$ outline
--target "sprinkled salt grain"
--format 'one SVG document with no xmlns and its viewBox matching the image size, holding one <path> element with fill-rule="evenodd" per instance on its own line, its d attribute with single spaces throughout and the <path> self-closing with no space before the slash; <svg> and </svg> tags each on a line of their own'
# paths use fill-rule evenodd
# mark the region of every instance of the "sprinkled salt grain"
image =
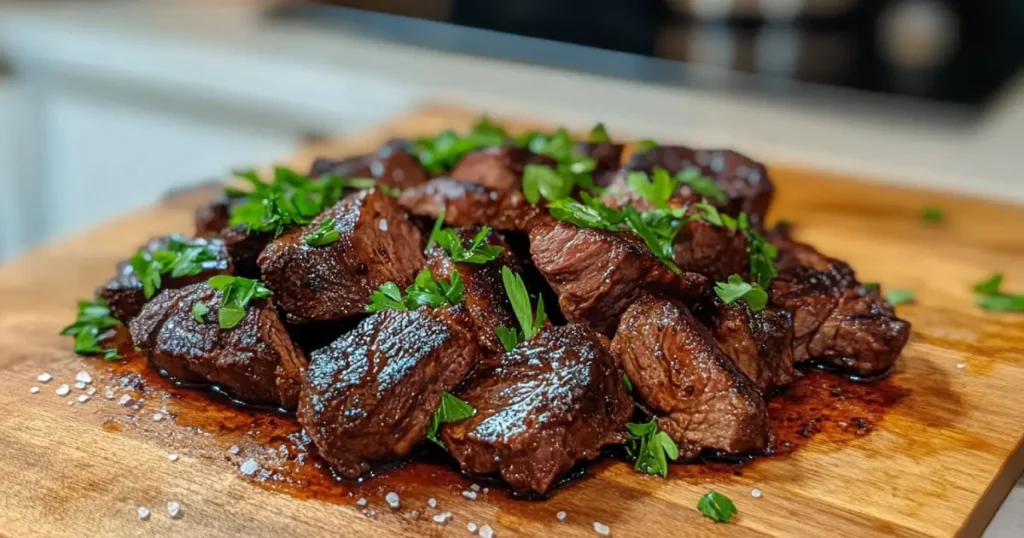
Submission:
<svg viewBox="0 0 1024 538">
<path fill-rule="evenodd" d="M 357 505 L 361 506 L 365 506 L 367 505 L 367 501 L 365 498 L 361 498 L 357 501 Z"/>
<path fill-rule="evenodd" d="M 241 465 L 240 470 L 244 476 L 250 476 L 254 474 L 258 471 L 260 467 L 258 463 L 252 459 L 248 459 Z"/>
<path fill-rule="evenodd" d="M 452 516 L 452 512 L 443 512 L 443 513 L 436 515 L 432 518 L 435 523 L 442 524 L 446 523 Z"/>
<path fill-rule="evenodd" d="M 176 454 L 169 454 L 168 457 L 169 461 L 174 462 L 176 462 L 179 458 L 180 457 Z"/>
<path fill-rule="evenodd" d="M 437 506 L 437 502 L 435 498 L 430 498 L 429 497 L 428 502 L 429 507 L 434 508 Z"/>
<path fill-rule="evenodd" d="M 961 362 L 956 365 L 958 369 L 964 369 L 968 366 L 967 365 L 965 362 Z"/>
<path fill-rule="evenodd" d="M 122 406 L 126 406 L 130 403 L 132 402 L 132 398 L 128 395 L 127 394 L 125 395 L 121 395 L 123 396 L 119 399 L 118 404 Z"/>
<path fill-rule="evenodd" d="M 48 373 L 44 373 L 37 376 L 37 381 L 42 383 L 46 383 L 52 380 L 52 375 Z"/>
<path fill-rule="evenodd" d="M 556 516 L 559 521 L 563 521 L 565 520 L 567 516 L 566 512 L 562 511 L 561 511 L 556 514 Z"/>
<path fill-rule="evenodd" d="M 754 488 L 751 492 L 751 496 L 754 498 L 761 498 L 762 496 L 762 492 L 760 489 Z"/>
<path fill-rule="evenodd" d="M 84 403 L 88 401 L 89 400 L 89 396 L 84 394 L 83 395 L 79 395 L 78 398 L 77 398 L 80 403 Z"/>
<path fill-rule="evenodd" d="M 466 498 L 472 500 L 476 500 L 477 498 L 477 493 L 474 491 L 464 490 L 466 491 L 462 491 L 462 495 Z"/>
<path fill-rule="evenodd" d="M 467 530 L 472 533 L 476 532 L 478 527 L 477 526 L 474 522 L 469 522 L 467 525 Z"/>
<path fill-rule="evenodd" d="M 150 515 L 150 511 L 145 507 L 137 507 L 137 515 L 140 520 L 148 520 Z"/>
<path fill-rule="evenodd" d="M 63 397 L 64 396 L 68 395 L 70 391 L 70 387 L 66 384 L 61 384 L 56 390 L 56 394 Z"/>
<path fill-rule="evenodd" d="M 96 391 L 95 387 L 88 387 L 90 388 L 86 391 L 89 396 L 94 395 Z"/>
<path fill-rule="evenodd" d="M 115 397 L 113 390 L 109 389 L 107 389 L 104 395 L 106 399 L 111 400 Z"/>
<path fill-rule="evenodd" d="M 470 487 L 471 490 L 476 491 L 480 491 L 481 489 L 481 487 L 477 484 L 473 483 Z"/>
<path fill-rule="evenodd" d="M 85 383 L 81 382 L 76 382 L 74 385 L 75 388 L 79 390 L 85 389 L 86 385 Z"/>
<path fill-rule="evenodd" d="M 73 406 L 75 402 L 72 400 L 73 401 L 68 401 L 68 406 Z"/>
<path fill-rule="evenodd" d="M 237 454 L 240 452 L 240 448 L 237 446 L 232 445 L 234 446 L 230 447 L 228 451 L 232 454 Z"/>
<path fill-rule="evenodd" d="M 488 525 L 483 525 L 479 530 L 479 536 L 482 538 L 491 538 L 494 536 L 494 532 L 492 528 Z"/>
<path fill-rule="evenodd" d="M 161 413 L 156 413 L 152 415 L 152 420 L 157 422 L 161 420 L 162 420 L 163 416 Z"/>
<path fill-rule="evenodd" d="M 385 497 L 387 503 L 391 509 L 398 509 L 400 505 L 400 498 L 398 494 L 394 492 L 388 492 Z"/>
<path fill-rule="evenodd" d="M 174 519 L 178 518 L 181 514 L 181 507 L 179 502 L 174 501 L 170 501 L 167 506 L 168 512 L 170 518 Z"/>
<path fill-rule="evenodd" d="M 485 487 L 482 490 L 483 493 L 486 494 L 489 492 L 489 488 Z"/>
<path fill-rule="evenodd" d="M 381 219 L 378 224 L 378 228 L 382 231 L 387 231 L 388 229 L 388 223 L 386 219 Z"/>
<path fill-rule="evenodd" d="M 34 386 L 30 388 L 30 393 L 35 394 L 39 392 L 39 388 L 36 386 Z"/>
<path fill-rule="evenodd" d="M 76 375 L 75 379 L 79 382 L 86 383 L 86 384 L 91 383 L 93 379 L 90 374 L 86 371 L 79 371 Z"/>
<path fill-rule="evenodd" d="M 610 528 L 606 525 L 602 523 L 594 521 L 593 526 L 595 532 L 602 536 L 610 536 Z"/>
<path fill-rule="evenodd" d="M 411 514 L 413 518 L 417 518 L 420 516 L 420 512 L 416 510 L 412 510 Z"/>
</svg>

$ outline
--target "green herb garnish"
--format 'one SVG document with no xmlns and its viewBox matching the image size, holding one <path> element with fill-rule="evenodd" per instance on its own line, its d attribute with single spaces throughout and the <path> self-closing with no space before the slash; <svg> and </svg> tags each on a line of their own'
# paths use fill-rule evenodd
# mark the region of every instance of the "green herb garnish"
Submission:
<svg viewBox="0 0 1024 538">
<path fill-rule="evenodd" d="M 916 295 L 914 291 L 902 289 L 891 289 L 886 296 L 886 300 L 893 306 L 905 304 L 913 304 L 916 300 Z"/>
<path fill-rule="evenodd" d="M 453 271 L 450 280 L 435 280 L 428 268 L 424 268 L 417 275 L 413 284 L 407 288 L 404 296 L 398 286 L 392 282 L 385 283 L 376 291 L 371 294 L 369 304 L 366 308 L 367 312 L 379 312 L 385 310 L 413 311 L 423 306 L 428 306 L 432 308 L 439 308 L 447 304 L 455 305 L 462 302 L 465 286 L 458 271 Z"/>
<path fill-rule="evenodd" d="M 632 150 L 632 154 L 637 154 L 646 153 L 654 149 L 658 145 L 657 142 L 652 139 L 643 139 L 636 142 Z"/>
<path fill-rule="evenodd" d="M 176 237 L 171 237 L 166 246 L 152 252 L 145 249 L 139 250 L 129 261 L 132 271 L 138 279 L 142 285 L 145 298 L 150 299 L 162 285 L 162 275 L 169 275 L 173 278 L 198 275 L 203 269 L 203 263 L 216 260 L 216 254 L 207 244 L 191 245 Z"/>
<path fill-rule="evenodd" d="M 223 275 L 219 275 L 209 279 L 208 283 L 212 288 L 221 291 L 221 300 L 218 317 L 219 327 L 225 329 L 230 329 L 236 326 L 246 315 L 246 308 L 252 300 L 266 298 L 271 295 L 271 291 L 258 281 L 245 278 Z"/>
<path fill-rule="evenodd" d="M 631 423 L 626 424 L 629 438 L 626 445 L 627 456 L 635 462 L 634 470 L 648 474 L 656 474 L 667 477 L 669 459 L 676 460 L 679 456 L 678 447 L 668 434 L 658 428 L 656 421 L 653 418 L 650 422 L 641 424 Z"/>
<path fill-rule="evenodd" d="M 689 167 L 676 174 L 675 178 L 682 184 L 688 186 L 696 194 L 716 203 L 725 203 L 727 199 L 724 192 L 713 179 L 707 176 L 703 175 L 699 169 L 695 167 Z"/>
<path fill-rule="evenodd" d="M 667 209 L 669 200 L 679 187 L 680 181 L 672 177 L 663 167 L 655 167 L 650 175 L 641 171 L 628 172 L 626 180 L 630 189 L 639 194 L 659 209 Z"/>
<path fill-rule="evenodd" d="M 704 516 L 712 519 L 717 522 L 721 522 L 728 523 L 733 516 L 737 514 L 737 510 L 733 502 L 725 496 L 714 491 L 711 491 L 698 500 L 697 507 Z"/>
<path fill-rule="evenodd" d="M 116 361 L 123 360 L 124 357 L 119 353 L 117 349 L 109 349 L 104 353 L 103 360 L 106 361 Z"/>
<path fill-rule="evenodd" d="M 1001 289 L 1004 277 L 1002 273 L 995 273 L 985 280 L 974 285 L 973 290 L 977 293 L 986 296 L 994 296 L 1002 294 Z"/>
<path fill-rule="evenodd" d="M 542 197 L 547 200 L 556 200 L 567 197 L 573 192 L 574 184 L 571 176 L 565 175 L 548 166 L 529 164 L 524 167 L 522 182 L 522 188 L 524 196 L 529 203 L 536 204 Z"/>
<path fill-rule="evenodd" d="M 334 218 L 327 218 L 321 222 L 313 232 L 305 237 L 305 244 L 312 246 L 322 246 L 333 243 L 339 240 L 340 236 L 339 232 L 335 228 L 336 222 Z"/>
<path fill-rule="evenodd" d="M 123 325 L 120 321 L 113 317 L 107 304 L 101 297 L 96 297 L 93 301 L 79 300 L 77 316 L 75 322 L 61 330 L 60 334 L 75 337 L 74 352 L 80 354 L 98 354 L 108 352 L 99 345 L 103 334 L 110 329 Z"/>
<path fill-rule="evenodd" d="M 977 304 L 983 309 L 994 312 L 1024 312 L 1024 293 L 1013 295 L 1001 291 L 1003 281 L 1003 277 L 1002 273 L 996 273 L 984 281 L 979 283 L 974 286 L 974 291 L 984 297 L 979 299 Z"/>
<path fill-rule="evenodd" d="M 730 304 L 740 299 L 744 300 L 752 311 L 756 312 L 764 309 L 768 300 L 768 293 L 761 286 L 743 281 L 739 275 L 734 274 L 729 276 L 727 282 L 717 282 L 714 289 L 717 296 L 726 304 Z"/>
<path fill-rule="evenodd" d="M 482 117 L 475 123 L 467 134 L 463 136 L 458 135 L 454 130 L 446 130 L 431 138 L 421 138 L 417 140 L 417 157 L 420 163 L 432 175 L 439 175 L 452 168 L 464 155 L 482 148 L 500 146 L 506 142 L 509 137 L 503 128 L 486 117 Z"/>
<path fill-rule="evenodd" d="M 675 274 L 682 274 L 681 270 L 673 261 L 675 238 L 685 221 L 680 214 L 680 218 L 673 218 L 672 214 L 652 211 L 642 214 L 629 205 L 622 209 L 628 227 L 644 241 L 650 251 Z"/>
<path fill-rule="evenodd" d="M 205 323 L 205 317 L 209 312 L 210 308 L 205 304 L 201 302 L 196 302 L 191 310 L 192 317 L 196 320 L 196 322 L 201 324 Z"/>
<path fill-rule="evenodd" d="M 627 374 L 625 373 L 624 372 L 622 378 L 623 384 L 627 392 L 633 392 L 633 386 Z"/>
<path fill-rule="evenodd" d="M 440 391 L 441 401 L 439 407 L 432 416 L 431 421 L 428 426 L 426 433 L 427 438 L 437 444 L 443 446 L 437 438 L 438 431 L 441 424 L 457 422 L 468 419 L 475 415 L 476 411 L 471 405 L 446 391 Z"/>
<path fill-rule="evenodd" d="M 469 247 L 464 246 L 460 237 L 456 231 L 450 228 L 446 228 L 432 233 L 432 237 L 450 256 L 454 262 L 461 263 L 483 264 L 496 259 L 504 251 L 503 247 L 483 243 L 491 231 L 490 227 L 485 226 L 471 239 Z"/>
<path fill-rule="evenodd" d="M 928 223 L 942 223 L 945 219 L 945 214 L 942 208 L 934 206 L 924 207 L 920 215 L 921 220 Z"/>
<path fill-rule="evenodd" d="M 581 201 L 568 198 L 553 201 L 548 204 L 548 210 L 554 218 L 560 221 L 569 222 L 583 228 L 598 229 L 615 232 L 622 231 L 620 226 L 626 219 L 621 212 L 608 207 L 601 200 L 584 193 L 580 194 Z"/>
<path fill-rule="evenodd" d="M 315 180 L 283 167 L 275 167 L 272 181 L 266 183 L 252 170 L 237 173 L 238 177 L 247 180 L 252 186 L 252 191 L 243 193 L 244 201 L 230 209 L 230 225 L 245 225 L 249 232 L 272 232 L 276 237 L 290 226 L 307 224 L 325 209 L 335 204 L 340 199 L 345 188 L 364 188 L 374 181 L 366 178 L 348 179 L 330 175 Z"/>
<path fill-rule="evenodd" d="M 610 142 L 610 138 L 603 123 L 598 123 L 590 130 L 589 139 L 590 143 L 605 143 Z"/>
<path fill-rule="evenodd" d="M 432 230 L 427 243 L 424 249 L 424 253 L 428 253 L 436 242 L 436 236 L 443 226 L 446 212 L 443 208 L 440 212 L 433 225 Z"/>
<path fill-rule="evenodd" d="M 543 301 L 543 297 L 538 297 L 536 312 L 532 312 L 530 297 L 524 282 L 521 276 L 511 271 L 507 266 L 502 266 L 502 278 L 506 292 L 521 329 L 501 327 L 496 328 L 496 334 L 507 351 L 511 351 L 520 343 L 534 337 L 539 331 L 546 319 Z"/>
</svg>

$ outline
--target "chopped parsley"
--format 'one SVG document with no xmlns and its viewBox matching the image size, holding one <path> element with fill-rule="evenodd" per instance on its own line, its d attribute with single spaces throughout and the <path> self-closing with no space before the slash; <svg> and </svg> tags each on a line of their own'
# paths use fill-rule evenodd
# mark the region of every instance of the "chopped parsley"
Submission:
<svg viewBox="0 0 1024 538">
<path fill-rule="evenodd" d="M 209 279 L 208 283 L 212 288 L 221 291 L 221 301 L 218 316 L 219 328 L 228 329 L 234 328 L 246 315 L 246 308 L 252 300 L 266 298 L 271 295 L 271 291 L 258 281 L 240 277 L 219 275 Z"/>
<path fill-rule="evenodd" d="M 314 246 L 322 246 L 333 243 L 339 240 L 340 236 L 339 232 L 335 229 L 336 223 L 335 218 L 327 218 L 321 222 L 313 232 L 305 237 L 304 241 L 307 245 Z"/>
<path fill-rule="evenodd" d="M 159 290 L 162 284 L 162 275 L 169 275 L 173 278 L 198 275 L 203 269 L 203 263 L 216 260 L 216 253 L 206 244 L 190 245 L 177 236 L 171 236 L 166 246 L 151 252 L 144 248 L 138 251 L 129 261 L 132 271 L 138 279 L 142 285 L 145 298 L 149 299 Z"/>
<path fill-rule="evenodd" d="M 464 246 L 460 237 L 456 231 L 450 228 L 445 228 L 432 233 L 431 237 L 448 253 L 453 261 L 459 263 L 483 264 L 496 259 L 505 250 L 501 246 L 485 244 L 485 240 L 491 231 L 490 227 L 485 226 L 471 239 L 469 247 Z"/>
<path fill-rule="evenodd" d="M 428 268 L 424 268 L 417 275 L 413 284 L 407 288 L 404 297 L 400 288 L 394 282 L 387 282 L 370 295 L 370 303 L 366 308 L 367 312 L 379 312 L 385 310 L 392 310 L 413 311 L 423 306 L 428 306 L 432 308 L 439 308 L 447 304 L 455 305 L 462 302 L 465 286 L 458 271 L 453 271 L 450 280 L 435 280 Z"/>
<path fill-rule="evenodd" d="M 539 297 L 535 313 L 532 309 L 530 297 L 524 282 L 521 276 L 511 271 L 507 266 L 502 266 L 502 273 L 503 283 L 508 297 L 521 329 L 501 327 L 496 327 L 496 334 L 506 350 L 511 351 L 521 342 L 531 339 L 538 333 L 546 318 L 543 301 L 543 297 Z"/>
<path fill-rule="evenodd" d="M 315 180 L 283 167 L 275 167 L 272 181 L 264 182 L 253 170 L 236 173 L 252 185 L 252 191 L 244 192 L 232 189 L 230 194 L 243 197 L 244 201 L 231 207 L 229 225 L 245 225 L 249 232 L 272 232 L 276 237 L 290 226 L 307 224 L 325 209 L 337 203 L 346 188 L 365 188 L 376 185 L 375 180 L 364 178 L 349 179 L 330 175 Z"/>
<path fill-rule="evenodd" d="M 737 510 L 733 502 L 723 495 L 714 491 L 710 491 L 698 501 L 697 507 L 703 515 L 717 522 L 727 523 L 737 514 Z"/>
<path fill-rule="evenodd" d="M 876 282 L 866 282 L 861 285 L 865 292 L 870 293 L 878 293 L 881 288 L 880 284 Z"/>
<path fill-rule="evenodd" d="M 983 296 L 977 301 L 978 306 L 986 310 L 994 312 L 1024 312 L 1024 293 L 1014 295 L 1001 291 L 1004 276 L 1000 273 L 996 273 L 973 287 L 974 291 Z"/>
<path fill-rule="evenodd" d="M 206 322 L 205 317 L 209 312 L 210 308 L 205 304 L 201 302 L 196 302 L 191 310 L 192 317 L 197 321 L 195 322 L 202 324 Z"/>
<path fill-rule="evenodd" d="M 640 171 L 628 172 L 626 180 L 630 189 L 639 194 L 659 209 L 667 209 L 669 200 L 677 189 L 680 183 L 678 179 L 674 178 L 663 168 L 655 167 L 649 177 L 647 173 Z"/>
<path fill-rule="evenodd" d="M 438 445 L 442 445 L 437 438 L 438 431 L 441 424 L 457 422 L 468 419 L 475 415 L 476 411 L 471 405 L 446 391 L 440 391 L 441 401 L 439 407 L 432 416 L 426 432 L 426 437 Z"/>
<path fill-rule="evenodd" d="M 606 143 L 610 142 L 610 138 L 603 123 L 597 123 L 591 130 L 589 134 L 589 143 Z"/>
<path fill-rule="evenodd" d="M 637 142 L 636 142 L 632 150 L 632 154 L 639 154 L 646 153 L 652 150 L 658 146 L 657 142 L 651 139 L 643 139 Z"/>
<path fill-rule="evenodd" d="M 945 219 L 945 214 L 942 208 L 935 206 L 929 206 L 924 208 L 923 208 L 920 214 L 920 219 L 925 222 L 934 224 L 943 222 Z"/>
<path fill-rule="evenodd" d="M 902 289 L 891 289 L 886 296 L 886 300 L 893 306 L 905 304 L 911 304 L 917 301 L 915 291 Z"/>
<path fill-rule="evenodd" d="M 522 188 L 525 199 L 532 204 L 538 203 L 541 198 L 548 200 L 556 200 L 570 196 L 575 186 L 572 175 L 562 173 L 548 166 L 533 164 L 529 164 L 524 167 L 522 182 Z"/>
<path fill-rule="evenodd" d="M 1004 278 L 1003 273 L 995 273 L 985 280 L 974 285 L 973 290 L 977 293 L 984 296 L 994 296 L 1002 294 L 1001 289 Z"/>
<path fill-rule="evenodd" d="M 649 211 L 642 214 L 632 207 L 627 206 L 622 209 L 628 227 L 644 241 L 650 251 L 666 266 L 675 274 L 683 273 L 673 260 L 674 250 L 674 239 L 686 221 L 681 212 L 677 216 L 663 211 Z"/>
<path fill-rule="evenodd" d="M 60 334 L 75 337 L 74 352 L 80 354 L 109 354 L 108 350 L 100 346 L 103 334 L 107 331 L 121 325 L 120 321 L 113 317 L 107 304 L 101 297 L 96 297 L 93 301 L 83 300 L 78 300 L 78 310 L 75 322 L 61 330 Z M 109 359 L 105 356 L 106 360 L 118 360 L 114 358 Z"/>
<path fill-rule="evenodd" d="M 724 192 L 713 179 L 707 176 L 703 175 L 699 169 L 695 167 L 689 167 L 676 174 L 675 178 L 682 184 L 687 186 L 696 194 L 716 203 L 725 203 L 727 199 Z"/>
<path fill-rule="evenodd" d="M 428 253 L 436 242 L 436 236 L 442 228 L 444 221 L 446 212 L 443 208 L 440 212 L 433 225 L 432 230 L 427 243 L 424 249 L 424 253 Z"/>
<path fill-rule="evenodd" d="M 474 124 L 466 135 L 460 136 L 453 130 L 446 130 L 432 137 L 417 139 L 417 157 L 420 163 L 433 176 L 440 175 L 453 168 L 458 161 L 465 155 L 478 149 L 503 145 L 509 138 L 504 128 L 493 122 L 487 117 L 482 117 Z"/>
<path fill-rule="evenodd" d="M 627 374 L 625 373 L 624 372 L 622 378 L 623 384 L 627 392 L 633 392 L 633 386 Z"/>
<path fill-rule="evenodd" d="M 764 309 L 768 300 L 768 293 L 759 284 L 744 282 L 739 275 L 734 274 L 729 276 L 727 282 L 716 282 L 714 290 L 717 296 L 726 304 L 730 304 L 740 299 L 744 300 L 752 311 L 759 311 Z"/>
<path fill-rule="evenodd" d="M 610 208 L 599 199 L 582 192 L 579 201 L 569 198 L 565 198 L 548 203 L 548 210 L 555 219 L 571 223 L 583 228 L 599 229 L 614 232 L 622 231 L 621 226 L 625 219 L 624 215 L 620 211 Z"/>
<path fill-rule="evenodd" d="M 656 421 L 652 419 L 651 421 L 643 424 L 631 423 L 626 424 L 629 438 L 626 445 L 627 456 L 635 462 L 634 470 L 648 474 L 656 474 L 667 478 L 668 466 L 668 460 L 676 460 L 679 456 L 678 447 L 668 434 L 658 428 Z"/>
</svg>

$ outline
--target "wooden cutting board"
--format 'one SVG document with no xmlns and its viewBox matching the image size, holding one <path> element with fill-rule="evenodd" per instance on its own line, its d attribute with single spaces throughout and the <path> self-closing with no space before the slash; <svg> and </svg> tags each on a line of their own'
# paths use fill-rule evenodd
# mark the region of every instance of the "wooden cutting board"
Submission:
<svg viewBox="0 0 1024 538">
<path fill-rule="evenodd" d="M 1021 447 L 1024 416 L 1024 315 L 989 315 L 974 306 L 971 285 L 992 272 L 1004 271 L 1011 286 L 1024 286 L 1023 209 L 964 198 L 853 181 L 785 166 L 771 167 L 778 191 L 772 217 L 794 221 L 797 236 L 853 264 L 862 280 L 917 291 L 918 303 L 897 310 L 913 323 L 913 334 L 887 387 L 900 393 L 867 434 L 836 438 L 819 434 L 785 457 L 760 460 L 736 473 L 703 473 L 678 465 L 671 480 L 637 475 L 624 463 L 604 463 L 545 502 L 511 501 L 497 488 L 471 502 L 460 494 L 471 482 L 449 476 L 401 489 L 402 507 L 394 512 L 385 505 L 382 491 L 367 495 L 367 509 L 350 502 L 328 502 L 243 480 L 238 459 L 203 428 L 189 425 L 172 411 L 158 423 L 152 418 L 176 398 L 156 391 L 130 393 L 146 401 L 139 410 L 117 404 L 119 396 L 142 386 L 117 386 L 113 401 L 104 397 L 113 369 L 126 367 L 73 356 L 70 339 L 56 333 L 74 317 L 75 299 L 86 296 L 111 274 L 112 266 L 151 235 L 191 231 L 192 208 L 212 193 L 209 189 L 182 195 L 36 250 L 0 269 L 0 528 L 2 535 L 105 536 L 327 536 L 468 535 L 466 523 L 490 524 L 498 536 L 531 535 L 595 536 L 594 520 L 609 525 L 613 536 L 975 536 L 981 533 L 1024 469 Z M 295 160 L 303 167 L 316 154 L 342 155 L 372 149 L 388 137 L 428 134 L 447 127 L 464 129 L 473 115 L 434 106 L 419 110 L 355 138 L 314 144 Z M 697 499 L 711 488 L 733 498 L 741 514 L 728 524 L 716 524 L 695 510 Z M 58 384 L 71 383 L 79 370 L 91 371 L 97 391 L 84 404 L 75 398 L 88 392 L 73 388 L 66 398 L 54 394 Z M 917 218 L 923 206 L 944 207 L 947 222 L 930 226 Z M 167 516 L 166 502 L 180 501 L 183 515 L 174 521 Z M 430 518 L 443 510 L 454 514 L 445 525 Z M 138 520 L 138 505 L 153 511 L 148 521 Z M 56 377 L 46 384 L 35 379 L 45 371 Z M 438 510 L 427 509 L 427 497 L 437 498 Z M 764 491 L 760 499 L 751 497 L 753 487 Z"/>
</svg>

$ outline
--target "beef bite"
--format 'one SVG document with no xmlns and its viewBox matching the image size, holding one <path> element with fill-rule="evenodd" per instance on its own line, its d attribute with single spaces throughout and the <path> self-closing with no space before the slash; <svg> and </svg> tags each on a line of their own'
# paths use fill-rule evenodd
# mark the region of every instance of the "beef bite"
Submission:
<svg viewBox="0 0 1024 538">
<path fill-rule="evenodd" d="M 316 159 L 310 169 L 310 177 L 319 178 L 328 175 L 335 175 L 347 178 L 373 178 L 381 183 L 395 188 L 402 189 L 425 183 L 429 178 L 428 174 L 415 156 L 413 142 L 402 139 L 394 139 L 385 144 L 375 153 L 335 160 L 321 157 Z"/>
<path fill-rule="evenodd" d="M 305 355 L 290 339 L 270 299 L 255 299 L 248 306 L 244 318 L 232 329 L 222 329 L 217 322 L 223 293 L 202 282 L 179 289 L 166 290 L 157 295 L 129 325 L 132 339 L 151 363 L 179 381 L 190 383 L 211 383 L 236 399 L 250 404 L 279 406 L 286 409 L 295 409 L 306 365 Z M 209 310 L 199 321 L 193 311 L 200 302 Z"/>
<path fill-rule="evenodd" d="M 212 202 L 198 208 L 194 217 L 197 238 L 218 238 L 223 244 L 233 265 L 235 274 L 248 278 L 258 279 L 260 274 L 257 262 L 259 255 L 273 237 L 269 232 L 249 233 L 245 225 L 230 226 L 230 213 L 232 207 L 244 201 L 245 197 L 232 197 L 223 194 Z"/>
<path fill-rule="evenodd" d="M 371 294 L 386 282 L 393 282 L 402 287 L 411 284 L 415 274 L 425 263 L 420 251 L 422 239 L 419 231 L 393 199 L 375 189 L 351 194 L 313 219 L 309 225 L 292 228 L 271 242 L 258 257 L 264 283 L 275 293 L 278 306 L 289 323 L 304 323 L 342 319 L 363 312 Z M 340 234 L 337 241 L 321 246 L 308 245 L 306 241 L 326 219 L 334 219 L 334 229 Z"/>
<path fill-rule="evenodd" d="M 774 389 L 792 383 L 794 372 L 793 368 L 794 360 L 792 342 L 793 325 L 790 313 L 780 309 L 764 309 L 754 313 L 744 301 L 725 304 L 718 300 L 709 305 L 707 313 L 699 316 L 710 328 L 714 337 L 722 349 L 755 384 L 762 394 L 770 394 Z"/>
<path fill-rule="evenodd" d="M 452 391 L 476 362 L 479 349 L 469 329 L 471 325 L 461 307 L 434 310 L 423 308 L 414 312 L 385 310 L 366 319 L 355 329 L 324 348 L 313 353 L 299 403 L 298 418 L 320 453 L 336 472 L 346 477 L 355 478 L 369 471 L 371 463 L 391 460 L 405 456 L 424 439 L 427 428 L 441 401 L 440 391 Z"/>
<path fill-rule="evenodd" d="M 695 273 L 675 274 L 649 251 L 643 241 L 630 232 L 614 233 L 593 229 L 584 229 L 565 222 L 551 222 L 534 227 L 530 233 L 530 250 L 535 265 L 559 297 L 558 303 L 567 320 L 587 325 L 606 335 L 614 334 L 620 315 L 639 297 L 648 292 L 663 294 L 690 302 L 711 295 L 711 282 L 703 276 Z"/>
<path fill-rule="evenodd" d="M 793 313 L 793 352 L 796 363 L 814 359 L 854 375 L 873 375 L 888 371 L 894 364 L 909 336 L 910 323 L 897 317 L 893 309 L 875 290 L 865 288 L 857 279 L 851 267 L 842 261 L 823 255 L 811 246 L 776 235 L 771 239 L 780 252 L 776 262 L 778 275 L 771 285 L 770 304 Z"/>
<path fill-rule="evenodd" d="M 518 260 L 501 237 L 492 231 L 485 237 L 484 244 L 502 247 L 503 251 L 498 258 L 484 264 L 468 263 L 455 263 L 443 248 L 433 247 L 427 256 L 427 265 L 435 279 L 451 280 L 452 272 L 457 270 L 465 286 L 463 297 L 466 309 L 476 328 L 476 336 L 483 347 L 493 352 L 501 353 L 505 350 L 495 332 L 498 327 L 516 327 L 518 323 L 505 291 L 501 274 L 502 267 L 507 267 L 514 272 L 522 270 Z M 464 228 L 455 231 L 464 244 L 468 244 L 480 230 L 474 228 Z"/>
<path fill-rule="evenodd" d="M 162 274 L 160 287 L 172 289 L 184 287 L 197 282 L 204 281 L 213 276 L 232 273 L 233 265 L 223 242 L 218 239 L 189 239 L 179 235 L 153 238 L 139 249 L 151 256 L 155 252 L 171 248 L 172 243 L 176 243 L 177 248 L 202 247 L 214 259 L 198 263 L 200 270 L 197 274 L 175 276 L 170 273 Z M 129 260 L 118 263 L 115 276 L 110 279 L 97 292 L 109 305 L 112 315 L 126 325 L 139 313 L 147 300 L 143 286 Z"/>
<path fill-rule="evenodd" d="M 562 327 L 546 326 L 532 339 L 521 344 L 511 352 L 491 358 L 480 365 L 458 395 L 477 410 L 470 419 L 443 425 L 440 432 L 442 442 L 464 471 L 479 474 L 499 474 L 517 492 L 545 493 L 578 462 L 596 458 L 603 446 L 622 442 L 625 424 L 632 414 L 632 400 L 624 390 L 621 371 L 606 347 L 602 337 L 586 327 L 576 324 Z"/>
<path fill-rule="evenodd" d="M 574 152 L 592 158 L 595 162 L 595 168 L 592 173 L 592 177 L 595 184 L 601 187 L 607 187 L 612 183 L 620 166 L 624 145 L 610 142 L 585 142 L 577 141 L 574 146 Z"/>
<path fill-rule="evenodd" d="M 435 178 L 422 185 L 404 190 L 397 201 L 413 215 L 435 218 L 443 211 L 445 216 L 444 222 L 449 226 L 464 227 L 486 225 L 498 230 L 507 231 L 518 231 L 527 230 L 536 224 L 551 219 L 543 209 L 528 203 L 521 192 L 506 192 L 451 178 Z"/>
<path fill-rule="evenodd" d="M 527 149 L 513 146 L 503 146 L 482 149 L 470 153 L 462 157 L 448 175 L 455 179 L 477 184 L 487 188 L 509 193 L 521 191 L 523 173 L 526 165 L 533 164 L 555 167 L 556 163 L 551 157 L 534 153 Z"/>
<path fill-rule="evenodd" d="M 612 350 L 623 366 L 637 395 L 656 416 L 659 428 L 667 433 L 677 443 L 683 458 L 692 458 L 707 450 L 730 454 L 749 454 L 763 451 L 769 445 L 768 418 L 765 403 L 754 384 L 721 349 L 712 336 L 681 303 L 667 298 L 646 296 L 633 303 L 622 317 L 620 328 L 612 343 Z"/>
</svg>

